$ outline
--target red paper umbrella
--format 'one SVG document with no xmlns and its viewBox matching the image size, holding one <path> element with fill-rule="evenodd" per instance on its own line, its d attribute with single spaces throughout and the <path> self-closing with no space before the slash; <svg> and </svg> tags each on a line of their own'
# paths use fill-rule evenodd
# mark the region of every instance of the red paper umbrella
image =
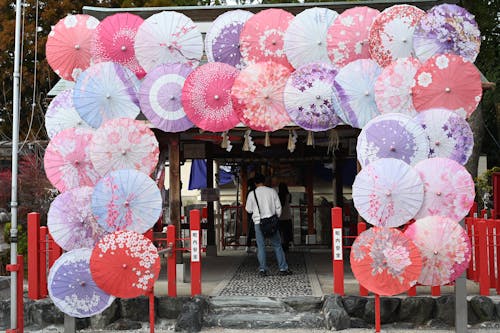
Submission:
<svg viewBox="0 0 500 333">
<path fill-rule="evenodd" d="M 195 125 L 204 130 L 209 131 L 216 132 L 229 130 L 239 123 L 239 119 L 237 115 L 234 111 L 231 99 L 231 90 L 233 83 L 239 72 L 237 69 L 230 65 L 223 63 L 216 62 L 212 63 L 208 63 L 196 69 L 187 77 L 182 90 L 182 102 L 185 112 L 188 117 Z"/>
<path fill-rule="evenodd" d="M 59 21 L 52 29 L 48 37 L 46 45 L 46 58 L 51 68 L 62 78 L 66 80 L 75 81 L 78 75 L 83 71 L 90 66 L 91 58 L 91 54 L 90 50 L 92 37 L 95 30 L 99 23 L 97 19 L 91 16 L 79 14 L 77 15 L 69 15 Z"/>
<path fill-rule="evenodd" d="M 95 282 L 101 289 L 114 296 L 122 298 L 133 298 L 147 293 L 153 287 L 154 283 L 158 277 L 160 269 L 160 261 L 157 249 L 150 240 L 138 233 L 131 231 L 119 231 L 103 237 L 94 248 L 90 260 L 90 268 L 92 276 Z"/>
<path fill-rule="evenodd" d="M 369 290 L 377 294 L 386 296 L 395 295 L 406 291 L 417 283 L 417 280 L 421 273 L 422 267 L 422 258 L 419 250 L 413 242 L 400 231 L 397 229 L 389 228 L 373 227 L 362 233 L 357 237 L 353 244 L 351 254 L 351 265 L 353 273 L 358 282 Z"/>
<path fill-rule="evenodd" d="M 422 111 L 434 108 L 444 108 L 455 111 L 464 117 L 469 117 L 477 107 L 482 97 L 482 86 L 480 74 L 476 67 L 472 63 L 457 55 L 449 54 L 441 54 L 432 57 L 422 65 L 415 75 L 415 84 L 412 89 L 413 99 L 413 103 L 417 111 Z"/>
</svg>

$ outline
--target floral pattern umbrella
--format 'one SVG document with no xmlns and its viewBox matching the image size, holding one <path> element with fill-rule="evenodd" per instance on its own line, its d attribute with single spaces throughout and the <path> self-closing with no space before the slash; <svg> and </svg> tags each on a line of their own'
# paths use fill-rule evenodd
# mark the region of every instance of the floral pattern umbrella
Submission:
<svg viewBox="0 0 500 333">
<path fill-rule="evenodd" d="M 377 61 L 380 66 L 384 67 L 388 65 L 395 59 L 409 57 L 414 55 L 413 46 L 413 34 L 416 26 L 425 13 L 424 11 L 414 6 L 408 5 L 395 5 L 385 9 L 380 15 L 378 15 L 371 26 L 369 36 L 369 44 L 371 57 Z"/>
<path fill-rule="evenodd" d="M 249 18 L 253 16 L 253 13 L 243 10 L 238 9 L 225 12 L 216 18 L 213 22 L 205 37 L 205 53 L 209 62 L 220 62 L 225 63 L 240 69 L 244 68 L 245 64 L 241 55 L 240 48 L 240 35 L 244 25 Z"/>
<path fill-rule="evenodd" d="M 302 66 L 292 73 L 287 82 L 284 92 L 284 100 L 286 109 L 291 119 L 298 125 L 305 129 L 312 131 L 322 131 L 330 129 L 338 125 L 341 121 L 335 111 L 341 109 L 337 99 L 334 96 L 334 81 L 337 71 L 334 66 L 324 63 L 311 63 Z"/>
<path fill-rule="evenodd" d="M 364 126 L 358 137 L 357 146 L 357 155 L 359 163 L 363 167 L 376 160 L 382 158 L 394 158 L 399 159 L 409 164 L 413 165 L 422 160 L 428 158 L 429 146 L 428 137 L 420 124 L 411 117 L 403 114 L 391 113 L 378 116 Z"/>
<path fill-rule="evenodd" d="M 475 196 L 475 185 L 471 175 L 462 165 L 455 161 L 450 159 L 437 157 L 424 160 L 416 164 L 415 168 L 424 184 L 424 200 L 421 208 L 416 217 L 417 219 L 433 215 L 446 216 L 455 221 L 459 221 L 465 217 L 469 212 L 474 202 Z"/>
<path fill-rule="evenodd" d="M 95 186 L 92 196 L 92 210 L 99 224 L 105 231 L 110 232 L 122 230 L 129 230 L 144 233 L 154 225 L 160 216 L 162 209 L 162 201 L 160 191 L 158 187 L 153 180 L 143 173 L 135 170 L 127 169 L 122 169 L 111 172 L 100 180 Z"/>
<path fill-rule="evenodd" d="M 364 6 L 357 6 L 346 10 L 340 14 L 329 28 L 327 38 L 327 43 L 328 55 L 332 63 L 336 65 L 340 68 L 346 65 L 350 62 L 359 59 L 365 59 L 370 58 L 369 47 L 369 30 L 374 20 L 380 13 L 378 10 Z"/>
<path fill-rule="evenodd" d="M 375 82 L 375 100 L 379 111 L 383 114 L 396 112 L 405 114 L 414 117 L 417 113 L 413 105 L 412 94 L 412 87 L 415 81 L 414 77 L 421 64 L 416 58 L 399 58 L 383 69 L 382 72 Z"/>
<path fill-rule="evenodd" d="M 124 298 L 132 298 L 143 295 L 152 289 L 159 275 L 160 267 L 160 260 L 157 249 L 152 242 L 141 234 L 131 231 L 118 231 L 102 238 L 94 248 L 90 260 L 90 270 L 93 278 L 98 286 L 107 292 L 117 297 Z"/>
<path fill-rule="evenodd" d="M 147 18 L 139 28 L 137 32 L 134 45 L 136 56 L 140 64 L 148 73 L 154 68 L 161 64 L 184 63 L 194 68 L 198 65 L 203 53 L 203 43 L 202 36 L 194 22 L 184 14 L 173 11 L 163 11 Z"/>
<path fill-rule="evenodd" d="M 450 53 L 460 55 L 470 62 L 474 62 L 480 50 L 481 37 L 479 29 L 473 15 L 469 13 L 466 9 L 454 4 L 442 4 L 433 7 L 423 16 L 416 26 L 413 39 L 415 54 L 422 62 L 437 54 Z"/>
<path fill-rule="evenodd" d="M 351 62 L 340 69 L 335 79 L 335 87 L 339 97 L 342 107 L 339 114 L 342 120 L 353 127 L 361 128 L 370 120 L 380 114 L 375 102 L 374 86 L 376 81 L 382 70 L 375 61 L 368 59 L 361 59 Z"/>
<path fill-rule="evenodd" d="M 416 284 L 422 270 L 422 258 L 419 250 L 415 244 L 399 230 L 394 228 L 389 228 L 373 227 L 361 233 L 355 240 L 352 246 L 351 256 L 351 267 L 354 275 L 361 285 L 371 291 L 379 295 L 388 296 L 399 294 L 406 291 Z"/>
<path fill-rule="evenodd" d="M 213 132 L 226 131 L 236 126 L 239 122 L 238 116 L 234 110 L 231 98 L 231 89 L 239 71 L 235 68 L 229 65 L 222 63 L 207 63 L 193 71 L 186 80 L 182 90 L 182 103 L 185 111 L 189 119 L 198 127 L 204 130 Z"/>
<path fill-rule="evenodd" d="M 178 64 L 168 64 L 160 65 L 147 74 L 141 85 L 138 95 L 142 112 L 155 127 L 165 132 L 181 132 L 193 127 L 193 123 L 189 119 L 186 114 L 182 105 L 181 97 L 184 84 L 187 77 L 191 72 L 192 68 L 185 64 L 176 63 Z"/>
<path fill-rule="evenodd" d="M 284 51 L 290 64 L 295 68 L 313 62 L 319 62 L 330 63 L 327 51 L 327 36 L 328 30 L 338 15 L 336 11 L 326 8 L 313 7 L 305 10 L 298 14 L 290 23 L 285 33 L 284 40 Z"/>
<path fill-rule="evenodd" d="M 417 172 L 411 166 L 400 160 L 391 158 L 383 158 L 371 163 L 360 171 L 356 177 L 352 187 L 352 196 L 355 207 L 359 213 L 367 222 L 376 226 L 387 227 L 397 227 L 403 225 L 413 218 L 420 209 L 422 205 L 424 194 L 424 186 Z"/>
<path fill-rule="evenodd" d="M 74 87 L 73 96 L 74 106 L 84 121 L 94 128 L 98 128 L 105 120 L 124 117 L 135 119 L 139 113 L 139 109 L 137 97 L 137 93 L 140 83 L 136 76 L 133 72 L 119 64 L 111 62 L 102 62 L 93 65 L 80 75 Z"/>
<path fill-rule="evenodd" d="M 240 48 L 244 61 L 248 64 L 254 64 L 258 62 L 273 61 L 286 67 L 291 70 L 292 67 L 288 61 L 284 51 L 284 35 L 290 23 L 294 17 L 291 13 L 281 9 L 267 9 L 259 12 L 247 20 L 240 35 Z"/>
<path fill-rule="evenodd" d="M 291 73 L 288 67 L 270 61 L 250 65 L 241 71 L 235 80 L 231 91 L 233 106 L 240 120 L 252 129 L 266 132 L 278 130 L 289 124 L 291 120 L 285 109 L 283 99 L 283 93 L 287 80 Z"/>
<path fill-rule="evenodd" d="M 405 235 L 411 239 L 419 249 L 421 253 L 423 261 L 423 267 L 418 282 L 423 285 L 433 286 L 444 285 L 456 280 L 467 268 L 471 257 L 471 247 L 469 239 L 465 230 L 455 221 L 447 217 L 437 216 L 430 216 L 418 220 L 410 225 L 405 231 Z"/>
<path fill-rule="evenodd" d="M 107 121 L 98 129 L 94 133 L 90 146 L 90 157 L 96 171 L 103 176 L 114 170 L 123 169 L 134 169 L 150 175 L 158 163 L 159 153 L 159 145 L 154 134 L 144 122 L 126 118 L 118 118 Z"/>
<path fill-rule="evenodd" d="M 444 108 L 453 110 L 465 118 L 470 116 L 477 107 L 481 99 L 482 93 L 482 86 L 480 74 L 477 68 L 470 62 L 459 56 L 451 54 L 435 55 L 425 62 L 419 69 L 415 75 L 415 85 L 412 90 L 413 100 L 414 105 L 417 111 L 421 111 L 433 108 Z"/>
<path fill-rule="evenodd" d="M 135 73 L 140 80 L 146 73 L 142 67 L 140 66 L 135 54 L 134 45 L 136 34 L 139 27 L 144 21 L 140 16 L 128 13 L 118 13 L 107 17 L 100 22 L 95 31 L 92 41 L 92 46 L 91 50 L 92 56 L 94 62 L 103 62 L 112 61 L 121 64 Z"/>
<path fill-rule="evenodd" d="M 55 261 L 49 272 L 47 288 L 50 297 L 56 307 L 64 313 L 72 317 L 81 318 L 87 318 L 101 313 L 112 304 L 115 298 L 98 287 L 91 276 L 90 267 L 91 249 L 85 248 L 79 248 L 65 253 Z"/>
<path fill-rule="evenodd" d="M 418 114 L 415 118 L 421 125 L 429 139 L 430 146 L 429 157 L 442 157 L 452 159 L 465 166 L 472 153 L 474 142 L 473 137 L 473 133 L 467 121 L 462 117 L 456 113 L 446 109 L 429 109 Z"/>
<path fill-rule="evenodd" d="M 46 46 L 46 58 L 48 63 L 55 73 L 65 80 L 75 81 L 81 72 L 88 68 L 91 63 L 91 41 L 95 30 L 99 23 L 97 19 L 92 16 L 81 14 L 69 15 L 58 21 L 56 25 L 52 27 L 51 31 L 48 36 Z"/>
<path fill-rule="evenodd" d="M 69 128 L 60 132 L 50 140 L 45 152 L 44 159 L 44 167 L 47 178 L 55 188 L 62 192 L 81 186 L 93 186 L 99 180 L 100 176 L 94 168 L 90 160 L 89 149 L 89 143 L 93 134 L 92 130 Z"/>
<path fill-rule="evenodd" d="M 50 233 L 56 243 L 62 248 L 67 251 L 80 248 L 93 248 L 95 244 L 105 233 L 103 229 L 98 224 L 92 213 L 91 204 L 91 196 L 94 188 L 87 186 L 72 189 L 58 195 L 51 204 L 47 216 L 47 225 Z"/>
<path fill-rule="evenodd" d="M 50 103 L 45 114 L 45 127 L 49 138 L 53 138 L 56 134 L 65 129 L 70 128 L 77 128 L 92 129 L 80 116 L 73 105 L 73 89 L 68 89 L 58 94 Z"/>
</svg>

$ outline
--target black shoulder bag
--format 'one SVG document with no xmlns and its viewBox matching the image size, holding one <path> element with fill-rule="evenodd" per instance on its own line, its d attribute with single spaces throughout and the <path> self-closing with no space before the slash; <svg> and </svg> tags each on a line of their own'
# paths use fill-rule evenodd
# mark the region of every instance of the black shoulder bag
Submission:
<svg viewBox="0 0 500 333">
<path fill-rule="evenodd" d="M 270 217 L 264 218 L 260 217 L 260 228 L 262 233 L 264 237 L 268 238 L 271 237 L 278 231 L 279 227 L 279 220 L 278 215 L 274 214 Z M 254 195 L 259 212 L 259 216 L 260 214 L 260 208 L 256 194 L 256 192 L 254 189 Z"/>
</svg>

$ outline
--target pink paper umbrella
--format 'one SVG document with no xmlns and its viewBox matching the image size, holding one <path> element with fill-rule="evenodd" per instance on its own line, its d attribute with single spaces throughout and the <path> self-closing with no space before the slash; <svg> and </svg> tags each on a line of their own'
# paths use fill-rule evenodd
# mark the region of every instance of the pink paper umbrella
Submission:
<svg viewBox="0 0 500 333">
<path fill-rule="evenodd" d="M 107 121 L 98 129 L 94 133 L 90 146 L 90 158 L 96 170 L 103 176 L 114 170 L 123 169 L 134 169 L 149 175 L 157 165 L 159 156 L 159 149 L 158 142 L 154 134 L 144 122 L 126 118 L 118 118 Z"/>
<path fill-rule="evenodd" d="M 120 64 L 126 67 L 135 73 L 140 80 L 146 73 L 139 63 L 135 55 L 134 44 L 137 31 L 144 20 L 139 16 L 128 13 L 118 13 L 107 17 L 97 26 L 92 43 L 91 51 L 94 62 L 101 62 L 112 61 Z"/>
<path fill-rule="evenodd" d="M 281 9 L 265 9 L 254 15 L 246 22 L 240 35 L 240 48 L 244 61 L 248 64 L 252 64 L 257 62 L 272 61 L 292 69 L 292 67 L 288 61 L 284 51 L 284 36 L 287 29 L 294 16 L 290 13 Z"/>
<path fill-rule="evenodd" d="M 417 111 L 421 111 L 434 108 L 444 108 L 453 110 L 465 118 L 469 117 L 477 107 L 482 97 L 482 86 L 480 74 L 476 67 L 470 62 L 459 56 L 451 54 L 440 54 L 432 57 L 422 65 L 415 75 L 415 85 L 412 90 L 413 96 L 413 103 Z"/>
<path fill-rule="evenodd" d="M 415 218 L 421 218 L 432 215 L 446 216 L 455 221 L 459 221 L 467 215 L 474 202 L 475 196 L 475 185 L 471 175 L 462 165 L 455 161 L 447 158 L 441 158 L 437 157 L 424 160 L 416 164 L 415 168 L 424 183 L 424 200 L 421 208 Z"/>
<path fill-rule="evenodd" d="M 328 55 L 332 63 L 340 67 L 347 65 L 350 62 L 359 59 L 363 59 L 370 58 L 368 38 L 371 25 L 374 20 L 380 12 L 378 10 L 363 6 L 359 6 L 345 10 L 340 14 L 329 28 L 327 38 L 327 43 Z"/>
<path fill-rule="evenodd" d="M 417 281 L 421 284 L 430 286 L 445 285 L 455 280 L 467 269 L 471 256 L 471 247 L 469 239 L 465 230 L 460 226 L 458 222 L 447 217 L 439 216 L 430 216 L 418 220 L 410 225 L 405 231 L 405 235 L 411 239 L 420 250 L 423 261 L 422 271 Z"/>
<path fill-rule="evenodd" d="M 370 29 L 369 38 L 369 44 L 371 57 L 377 61 L 380 66 L 384 67 L 390 64 L 394 60 L 398 58 L 410 57 L 414 55 L 413 46 L 413 34 L 417 24 L 425 12 L 417 7 L 409 5 L 395 5 L 386 9 L 379 15 L 375 19 Z"/>
<path fill-rule="evenodd" d="M 416 58 L 399 58 L 383 69 L 375 84 L 375 100 L 378 108 L 381 113 L 394 113 L 394 112 L 406 114 L 413 117 L 417 114 L 413 105 L 412 94 L 412 87 L 414 83 L 414 77 L 421 64 Z"/>
<path fill-rule="evenodd" d="M 280 129 L 289 124 L 291 120 L 285 108 L 284 103 L 283 94 L 286 83 L 291 73 L 289 68 L 271 61 L 269 62 L 262 62 L 250 65 L 240 72 L 235 80 L 231 91 L 234 108 L 242 122 L 254 130 L 269 132 Z"/>
<path fill-rule="evenodd" d="M 229 130 L 239 123 L 239 118 L 233 108 L 231 97 L 231 89 L 239 71 L 231 65 L 215 62 L 213 63 L 208 63 L 196 69 L 187 77 L 182 90 L 182 103 L 185 111 L 188 117 L 195 125 L 204 130 L 209 131 L 216 132 Z"/>
<path fill-rule="evenodd" d="M 99 23 L 97 19 L 92 16 L 81 14 L 69 15 L 59 21 L 52 29 L 47 39 L 46 48 L 46 57 L 50 66 L 61 78 L 74 82 L 80 73 L 90 66 L 91 60 L 91 54 L 90 50 L 92 37 L 95 30 Z"/>
<path fill-rule="evenodd" d="M 101 178 L 94 168 L 90 160 L 89 149 L 89 144 L 93 134 L 92 130 L 70 128 L 62 131 L 52 138 L 47 147 L 44 158 L 44 166 L 47 177 L 52 184 L 61 192 L 81 186 L 92 186 Z"/>
</svg>

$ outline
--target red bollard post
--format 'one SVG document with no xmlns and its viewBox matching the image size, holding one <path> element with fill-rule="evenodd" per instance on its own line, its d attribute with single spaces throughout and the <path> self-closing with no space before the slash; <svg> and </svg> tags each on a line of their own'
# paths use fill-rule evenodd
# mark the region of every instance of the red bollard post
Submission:
<svg viewBox="0 0 500 333">
<path fill-rule="evenodd" d="M 413 286 L 409 288 L 411 289 L 408 289 L 407 294 L 409 296 L 416 296 L 417 294 L 417 292 L 416 285 Z"/>
<path fill-rule="evenodd" d="M 342 209 L 339 207 L 335 207 L 331 209 L 332 237 L 332 247 L 333 269 L 333 280 L 334 278 L 333 291 L 334 293 L 342 296 L 345 294 L 344 287 L 344 271 L 343 248 L 343 231 L 342 227 L 343 223 L 342 216 Z"/>
<path fill-rule="evenodd" d="M 7 329 L 6 332 L 9 333 L 24 333 L 24 287 L 24 260 L 22 255 L 17 255 L 17 264 L 10 264 L 6 265 L 6 270 L 10 272 L 17 272 L 17 280 L 16 291 L 17 295 L 16 312 L 17 316 L 16 318 L 17 322 L 17 326 L 13 329 Z"/>
<path fill-rule="evenodd" d="M 431 286 L 431 295 L 434 296 L 440 296 L 441 294 L 441 290 L 440 286 Z"/>
<path fill-rule="evenodd" d="M 149 300 L 149 315 L 150 329 L 150 333 L 154 333 L 155 321 L 155 305 L 154 286 L 148 294 Z"/>
<path fill-rule="evenodd" d="M 43 299 L 48 296 L 47 283 L 47 258 L 48 228 L 44 226 L 39 228 L 40 236 L 40 250 L 39 254 L 40 258 L 40 268 L 39 275 L 40 291 L 40 295 Z"/>
<path fill-rule="evenodd" d="M 171 250 L 167 256 L 167 270 L 168 292 L 168 297 L 177 297 L 176 280 L 176 231 L 174 225 L 168 225 L 167 230 L 167 245 Z"/>
<path fill-rule="evenodd" d="M 54 263 L 62 254 L 62 248 L 57 245 L 57 244 L 49 233 L 48 236 L 48 253 L 49 269 L 51 268 Z"/>
<path fill-rule="evenodd" d="M 495 219 L 496 233 L 496 252 L 497 266 L 496 264 L 497 270 L 497 276 L 496 287 L 497 295 L 500 294 L 500 221 L 498 218 L 496 221 Z"/>
<path fill-rule="evenodd" d="M 196 209 L 190 210 L 190 231 L 191 253 L 191 296 L 201 295 L 201 252 L 200 217 L 200 211 Z"/>
<path fill-rule="evenodd" d="M 495 251 L 494 244 L 495 222 L 491 218 L 486 220 L 487 228 L 487 245 L 489 265 L 488 266 L 488 272 L 490 279 L 490 286 L 492 287 L 496 286 L 496 279 L 494 267 L 495 267 Z"/>
<path fill-rule="evenodd" d="M 362 233 L 362 232 L 366 230 L 366 223 L 364 222 L 358 222 L 357 227 L 357 233 L 358 235 Z M 359 285 L 359 292 L 360 296 L 368 296 L 368 290 L 360 284 Z"/>
<path fill-rule="evenodd" d="M 473 223 L 474 245 L 473 244 L 474 251 L 473 249 L 474 257 L 474 268 L 473 279 L 475 282 L 479 282 L 479 264 L 480 260 L 479 255 L 479 239 L 480 241 L 478 227 L 479 218 L 477 218 L 477 213 L 473 219 Z"/>
<path fill-rule="evenodd" d="M 473 279 L 474 263 L 474 253 L 473 255 L 474 248 L 473 243 L 474 245 L 472 218 L 470 217 L 466 217 L 465 220 L 465 226 L 466 230 L 471 246 L 471 259 L 470 259 L 468 267 L 466 271 L 466 278 L 471 280 Z"/>
<path fill-rule="evenodd" d="M 469 212 L 469 217 L 474 217 L 474 213 L 475 215 L 478 211 L 476 210 L 478 210 L 478 206 L 477 202 L 473 202 L 473 204 Z"/>
<path fill-rule="evenodd" d="M 375 332 L 380 332 L 381 330 L 381 319 L 380 300 L 380 296 L 377 294 L 375 294 Z"/>
<path fill-rule="evenodd" d="M 477 224 L 478 228 L 479 257 L 479 266 L 478 271 L 479 275 L 479 279 L 480 295 L 485 296 L 489 296 L 489 280 L 488 273 L 487 242 L 486 238 L 487 236 L 486 227 L 486 222 L 483 220 L 479 220 Z"/>
<path fill-rule="evenodd" d="M 39 235 L 40 223 L 40 213 L 29 213 L 27 220 L 27 239 L 28 245 L 27 249 L 28 271 L 28 297 L 33 300 L 37 300 L 42 298 L 40 294 L 39 275 L 40 277 L 40 262 L 39 249 L 40 239 Z"/>
</svg>

